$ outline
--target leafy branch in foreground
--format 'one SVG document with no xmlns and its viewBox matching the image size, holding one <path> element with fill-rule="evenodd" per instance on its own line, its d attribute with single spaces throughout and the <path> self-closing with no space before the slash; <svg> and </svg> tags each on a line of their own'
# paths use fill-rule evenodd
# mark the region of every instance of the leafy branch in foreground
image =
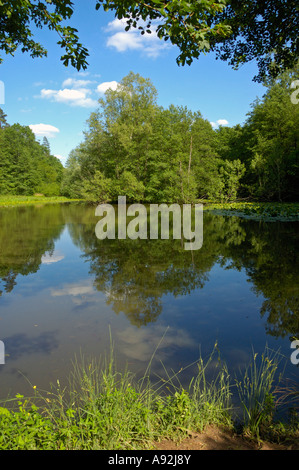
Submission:
<svg viewBox="0 0 299 470">
<path fill-rule="evenodd" d="M 65 50 L 65 54 L 60 58 L 66 66 L 71 62 L 71 65 L 79 70 L 87 68 L 87 64 L 86 59 L 88 55 L 87 49 L 80 43 L 77 29 L 70 26 L 64 26 L 62 21 L 69 20 L 73 14 L 73 2 L 70 0 L 51 0 L 31 2 L 24 0 L 9 0 L 0 2 L 0 50 L 4 50 L 6 54 L 14 55 L 20 45 L 22 52 L 29 52 L 32 58 L 47 56 L 47 50 L 38 42 L 33 39 L 32 25 L 39 29 L 46 27 L 50 30 L 54 30 L 60 38 L 57 43 Z M 4 60 L 0 56 L 0 63 Z"/>
<path fill-rule="evenodd" d="M 126 19 L 127 26 L 126 30 L 138 27 L 142 34 L 151 33 L 151 27 L 154 26 L 158 37 L 167 41 L 169 40 L 172 44 L 178 46 L 180 53 L 176 60 L 179 65 L 191 64 L 194 59 L 198 58 L 201 52 L 208 52 L 210 49 L 210 43 L 211 39 L 222 40 L 231 33 L 231 29 L 229 25 L 225 25 L 221 23 L 214 23 L 210 20 L 225 8 L 226 0 L 220 0 L 212 2 L 208 0 L 203 0 L 199 2 L 151 0 L 145 1 L 97 0 L 96 10 L 103 6 L 105 11 L 113 10 L 117 19 Z"/>
<path fill-rule="evenodd" d="M 137 27 L 141 34 L 155 32 L 161 40 L 169 41 L 179 49 L 177 60 L 178 65 L 189 65 L 203 53 L 216 50 L 219 58 L 230 63 L 235 68 L 252 60 L 256 60 L 259 72 L 255 79 L 263 82 L 267 77 L 275 79 L 281 72 L 294 67 L 298 58 L 298 7 L 295 0 L 269 0 L 262 2 L 255 0 L 241 2 L 236 0 L 204 0 L 191 2 L 183 0 L 141 0 L 137 1 L 127 0 L 95 0 L 95 9 L 113 12 L 116 18 L 126 21 L 126 31 Z M 75 9 L 74 2 L 70 0 L 8 0 L 0 2 L 0 50 L 12 55 L 20 45 L 22 52 L 29 52 L 32 57 L 47 57 L 47 50 L 38 42 L 33 39 L 33 28 L 47 28 L 56 32 L 60 38 L 58 43 L 66 52 L 61 58 L 66 67 L 69 63 L 78 70 L 87 68 L 88 49 L 81 44 L 77 29 L 63 23 L 72 18 Z"/>
</svg>

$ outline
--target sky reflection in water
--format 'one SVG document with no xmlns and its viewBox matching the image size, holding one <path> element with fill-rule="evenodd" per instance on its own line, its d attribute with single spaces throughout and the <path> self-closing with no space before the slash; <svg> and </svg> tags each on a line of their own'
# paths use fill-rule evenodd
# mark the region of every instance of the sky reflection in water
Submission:
<svg viewBox="0 0 299 470">
<path fill-rule="evenodd" d="M 0 339 L 5 343 L 6 363 L 0 366 L 0 398 L 18 393 L 31 394 L 31 385 L 48 390 L 50 383 L 66 383 L 75 357 L 100 357 L 109 352 L 111 331 L 119 368 L 126 366 L 138 376 L 142 376 L 153 354 L 152 371 L 159 376 L 165 374 L 164 369 L 177 371 L 196 362 L 199 356 L 208 357 L 217 341 L 222 358 L 231 370 L 246 366 L 252 358 L 252 351 L 262 353 L 266 345 L 281 352 L 286 358 L 286 374 L 298 381 L 298 368 L 290 363 L 290 337 L 299 335 L 299 271 L 297 255 L 298 239 L 298 223 L 268 223 L 204 213 L 204 236 L 202 249 L 194 252 L 185 252 L 179 240 L 98 240 L 95 235 L 96 220 L 93 208 L 75 204 L 5 209 L 0 210 Z M 180 375 L 182 383 L 187 383 L 196 371 L 195 364 Z"/>
</svg>

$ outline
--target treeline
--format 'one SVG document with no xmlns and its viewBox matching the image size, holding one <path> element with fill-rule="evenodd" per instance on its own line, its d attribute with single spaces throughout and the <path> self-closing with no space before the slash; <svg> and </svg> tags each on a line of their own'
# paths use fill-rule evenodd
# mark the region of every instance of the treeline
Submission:
<svg viewBox="0 0 299 470">
<path fill-rule="evenodd" d="M 71 197 L 82 197 L 94 202 L 116 201 L 119 195 L 126 195 L 129 201 L 158 202 L 192 202 L 201 198 L 216 201 L 232 201 L 238 199 L 251 199 L 270 201 L 297 201 L 299 196 L 298 173 L 298 153 L 299 107 L 291 102 L 291 85 L 297 71 L 285 74 L 267 87 L 264 97 L 254 103 L 244 126 L 224 127 L 214 130 L 209 122 L 203 118 L 200 112 L 193 112 L 186 108 L 172 105 L 167 109 L 157 105 L 157 92 L 151 81 L 131 72 L 121 82 L 115 91 L 109 89 L 99 103 L 99 109 L 90 115 L 84 141 L 72 151 L 68 159 L 62 185 L 62 194 Z"/>
<path fill-rule="evenodd" d="M 29 127 L 18 124 L 9 125 L 6 119 L 4 112 L 0 108 L 0 194 L 7 195 L 32 195 L 36 193 L 40 193 L 46 196 L 56 196 L 60 194 L 64 168 L 59 160 L 51 154 L 49 143 L 46 137 L 44 137 L 42 144 L 35 140 L 35 136 Z"/>
<path fill-rule="evenodd" d="M 8 125 L 4 114 L 0 109 L 0 194 L 30 195 L 40 193 L 49 196 L 61 195 L 73 198 L 82 198 L 95 203 L 117 201 L 118 196 L 125 195 L 128 201 L 189 203 L 201 199 L 224 202 L 237 200 L 286 201 L 291 202 L 299 200 L 299 149 L 299 105 L 292 103 L 292 84 L 299 76 L 299 67 L 290 72 L 286 72 L 278 79 L 267 84 L 265 95 L 254 102 L 244 124 L 231 127 L 221 127 L 214 130 L 210 122 L 204 119 L 200 112 L 194 112 L 184 107 L 172 105 L 165 109 L 157 104 L 157 92 L 150 80 L 132 72 L 123 79 L 116 90 L 109 89 L 99 101 L 99 108 L 89 116 L 83 142 L 71 152 L 65 169 L 59 160 L 51 154 L 47 138 L 41 144 L 37 142 L 30 128 L 18 124 Z"/>
</svg>

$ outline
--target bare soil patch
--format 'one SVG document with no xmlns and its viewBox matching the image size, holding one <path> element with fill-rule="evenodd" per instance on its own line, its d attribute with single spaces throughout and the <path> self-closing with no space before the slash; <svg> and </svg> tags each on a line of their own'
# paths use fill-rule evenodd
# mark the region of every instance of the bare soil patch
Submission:
<svg viewBox="0 0 299 470">
<path fill-rule="evenodd" d="M 190 433 L 191 436 L 179 442 L 174 442 L 170 440 L 164 440 L 158 443 L 154 443 L 157 450 L 299 450 L 299 442 L 293 442 L 285 445 L 265 442 L 259 443 L 250 440 L 238 435 L 231 431 L 217 428 L 212 426 L 210 426 L 201 433 Z"/>
</svg>

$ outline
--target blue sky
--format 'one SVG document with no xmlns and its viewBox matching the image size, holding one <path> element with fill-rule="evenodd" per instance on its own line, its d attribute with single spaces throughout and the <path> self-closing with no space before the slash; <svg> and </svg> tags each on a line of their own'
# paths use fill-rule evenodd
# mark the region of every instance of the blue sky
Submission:
<svg viewBox="0 0 299 470">
<path fill-rule="evenodd" d="M 171 104 L 185 106 L 194 111 L 200 111 L 204 117 L 217 126 L 218 121 L 224 125 L 232 126 L 244 122 L 254 100 L 265 93 L 265 88 L 252 80 L 257 71 L 256 63 L 250 63 L 235 71 L 226 63 L 215 59 L 213 54 L 202 56 L 190 66 L 180 67 L 175 63 L 179 52 L 177 48 L 157 39 L 154 34 L 142 36 L 136 31 L 125 32 L 123 23 L 115 19 L 112 12 L 95 11 L 93 1 L 75 0 L 75 12 L 69 24 L 78 29 L 81 42 L 88 48 L 90 53 L 88 70 L 79 73 L 71 67 L 65 67 L 60 60 L 62 50 L 57 44 L 56 33 L 45 30 L 37 30 L 36 37 L 48 50 L 48 58 L 32 59 L 28 54 L 16 53 L 14 57 L 4 56 L 4 60 L 0 67 L 0 79 L 5 85 L 5 103 L 0 105 L 8 117 L 8 122 L 30 126 L 40 141 L 45 135 L 49 141 L 52 154 L 57 155 L 64 164 L 70 152 L 83 140 L 82 132 L 86 127 L 86 121 L 90 115 L 98 106 L 98 100 L 107 86 L 114 86 L 131 71 L 151 80 L 158 93 L 158 104 L 166 108 Z"/>
</svg>

